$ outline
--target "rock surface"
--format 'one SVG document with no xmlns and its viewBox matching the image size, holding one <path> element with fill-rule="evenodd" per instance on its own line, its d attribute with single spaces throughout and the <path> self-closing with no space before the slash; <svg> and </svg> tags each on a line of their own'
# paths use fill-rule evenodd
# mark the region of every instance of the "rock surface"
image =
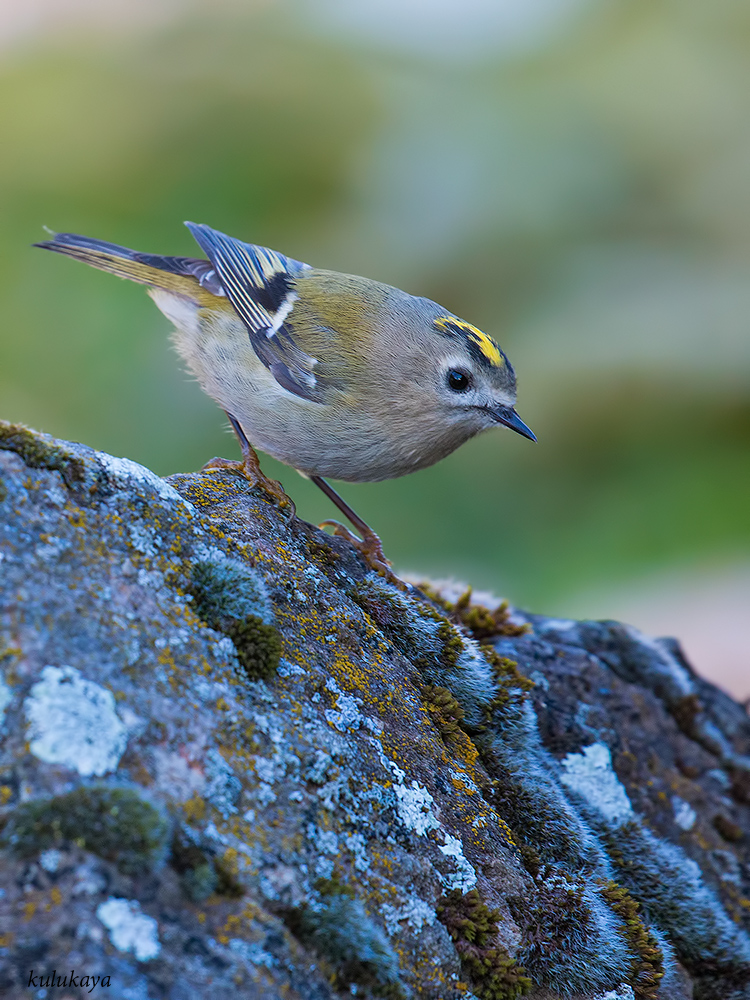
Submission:
<svg viewBox="0 0 750 1000">
<path fill-rule="evenodd" d="M 289 516 L 230 471 L 159 478 L 136 464 L 9 425 L 0 425 L 0 991 L 5 998 L 111 996 L 131 1000 L 401 998 L 716 1000 L 750 999 L 750 720 L 742 707 L 693 673 L 673 640 L 652 640 L 618 623 L 560 621 L 501 608 L 494 613 L 449 590 L 401 591 L 369 571 L 347 544 Z"/>
</svg>

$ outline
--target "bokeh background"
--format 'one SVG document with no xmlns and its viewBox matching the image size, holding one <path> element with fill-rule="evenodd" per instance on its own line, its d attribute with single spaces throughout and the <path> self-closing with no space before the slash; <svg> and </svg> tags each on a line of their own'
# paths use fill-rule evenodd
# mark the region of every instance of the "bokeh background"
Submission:
<svg viewBox="0 0 750 1000">
<path fill-rule="evenodd" d="M 47 227 L 86 233 L 155 253 L 195 253 L 182 219 L 193 219 L 321 266 L 367 275 L 433 298 L 498 337 L 520 374 L 519 412 L 540 437 L 537 446 L 507 432 L 486 434 L 431 470 L 390 483 L 342 487 L 342 492 L 381 535 L 398 569 L 468 580 L 540 613 L 625 619 L 655 634 L 679 634 L 696 666 L 742 698 L 750 695 L 750 11 L 747 0 L 371 0 L 0 0 L 0 415 L 137 460 L 164 474 L 195 469 L 212 456 L 238 453 L 220 412 L 183 373 L 168 342 L 169 325 L 140 288 L 29 247 Z M 294 493 L 301 515 L 315 521 L 334 513 L 321 494 L 293 473 L 267 460 L 265 469 Z"/>
</svg>

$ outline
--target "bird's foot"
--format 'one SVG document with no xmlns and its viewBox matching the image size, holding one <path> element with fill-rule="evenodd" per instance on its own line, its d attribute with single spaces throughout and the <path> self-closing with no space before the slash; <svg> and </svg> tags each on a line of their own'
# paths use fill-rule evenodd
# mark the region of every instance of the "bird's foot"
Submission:
<svg viewBox="0 0 750 1000">
<path fill-rule="evenodd" d="M 238 461 L 215 457 L 202 467 L 202 471 L 207 472 L 225 470 L 234 472 L 241 475 L 249 482 L 252 487 L 259 487 L 282 508 L 291 508 L 290 521 L 296 516 L 296 508 L 294 502 L 285 492 L 280 482 L 270 479 L 261 471 L 256 456 L 255 461 Z"/>
<path fill-rule="evenodd" d="M 370 529 L 362 532 L 362 539 L 336 520 L 326 520 L 319 524 L 319 528 L 332 527 L 334 535 L 346 539 L 360 554 L 370 568 L 402 590 L 408 589 L 406 584 L 393 573 L 390 563 L 385 556 L 380 538 Z"/>
</svg>

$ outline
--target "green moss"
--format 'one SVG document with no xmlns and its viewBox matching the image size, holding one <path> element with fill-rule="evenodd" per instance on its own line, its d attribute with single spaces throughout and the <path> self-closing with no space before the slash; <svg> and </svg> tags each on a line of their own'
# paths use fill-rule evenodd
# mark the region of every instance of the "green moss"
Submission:
<svg viewBox="0 0 750 1000">
<path fill-rule="evenodd" d="M 190 840 L 178 829 L 171 840 L 169 864 L 179 874 L 183 890 L 189 898 L 196 902 L 201 902 L 213 894 L 230 898 L 240 898 L 244 893 L 244 889 L 223 859 L 216 857 L 203 850 Z"/>
<path fill-rule="evenodd" d="M 234 644 L 239 662 L 248 678 L 252 680 L 269 680 L 276 675 L 282 650 L 281 638 L 275 627 L 266 624 L 254 616 L 249 616 L 243 620 L 231 623 L 224 630 Z"/>
<path fill-rule="evenodd" d="M 196 562 L 192 571 L 191 591 L 193 595 L 195 612 L 209 625 L 228 636 L 234 644 L 241 667 L 250 680 L 269 680 L 276 674 L 282 650 L 281 638 L 276 628 L 269 623 L 271 609 L 262 578 L 257 570 L 232 559 L 217 561 Z"/>
<path fill-rule="evenodd" d="M 216 884 L 215 891 L 220 896 L 236 899 L 244 895 L 245 889 L 238 880 L 236 871 L 234 866 L 228 862 L 225 858 L 216 856 L 213 860 L 213 867 L 216 877 Z"/>
<path fill-rule="evenodd" d="M 131 789 L 105 786 L 86 786 L 56 797 L 36 800 L 18 806 L 11 816 L 2 834 L 2 841 L 21 857 L 28 857 L 50 848 L 73 844 L 116 864 L 124 873 L 135 874 L 151 869 L 159 862 L 166 845 L 168 824 L 160 812 Z"/>
<path fill-rule="evenodd" d="M 181 884 L 186 895 L 193 901 L 197 903 L 204 901 L 217 890 L 218 881 L 214 865 L 207 861 L 187 869 L 181 876 Z"/>
<path fill-rule="evenodd" d="M 459 890 L 453 890 L 440 900 L 437 907 L 438 918 L 445 927 L 453 940 L 461 962 L 462 973 L 468 978 L 473 992 L 481 1000 L 513 1000 L 528 993 L 532 984 L 525 972 L 504 950 L 491 943 L 498 933 L 499 911 L 491 910 L 483 903 L 477 890 L 473 889 L 462 895 Z"/>
<path fill-rule="evenodd" d="M 532 848 L 543 858 L 550 856 L 550 850 L 557 859 L 578 867 L 582 862 L 580 847 L 567 829 L 561 827 L 554 805 L 543 800 L 526 788 L 516 776 L 512 774 L 496 760 L 484 761 L 492 777 L 492 786 L 486 793 L 486 797 L 509 827 L 516 843 Z"/>
<path fill-rule="evenodd" d="M 455 697 L 446 687 L 427 685 L 421 691 L 424 703 L 444 741 L 449 744 L 455 741 L 461 731 L 461 724 L 464 719 L 464 711 Z"/>
<path fill-rule="evenodd" d="M 463 651 L 464 647 L 462 638 L 455 628 L 447 621 L 443 621 L 439 626 L 438 631 L 438 637 L 442 645 L 442 662 L 448 668 L 455 668 L 457 664 L 458 659 Z"/>
<path fill-rule="evenodd" d="M 315 890 L 324 898 L 336 896 L 347 896 L 353 899 L 357 896 L 353 887 L 342 880 L 339 874 L 335 873 L 329 878 L 319 878 L 315 881 L 314 886 Z"/>
<path fill-rule="evenodd" d="M 698 866 L 673 844 L 658 838 L 638 822 L 631 820 L 616 829 L 600 833 L 612 860 L 619 870 L 619 878 L 668 938 L 680 962 L 696 982 L 695 996 L 709 998 L 734 996 L 730 988 L 736 985 L 740 997 L 750 982 L 750 968 L 746 938 L 720 900 L 707 884 Z"/>
<path fill-rule="evenodd" d="M 316 885 L 321 901 L 314 907 L 305 906 L 287 910 L 283 916 L 287 927 L 304 946 L 316 953 L 320 962 L 321 970 L 328 978 L 333 989 L 342 993 L 382 998 L 386 1000 L 405 1000 L 406 993 L 400 981 L 397 957 L 383 931 L 375 924 L 351 889 L 336 877 L 319 880 Z"/>
<path fill-rule="evenodd" d="M 622 920 L 623 928 L 622 932 L 634 957 L 631 972 L 630 984 L 634 991 L 636 1000 L 657 1000 L 659 993 L 659 984 L 664 975 L 664 962 L 663 955 L 655 938 L 640 918 L 639 905 L 626 889 L 613 881 L 609 881 L 602 887 L 602 895 L 612 909 Z"/>
<path fill-rule="evenodd" d="M 445 745 L 452 755 L 459 758 L 466 765 L 473 768 L 479 756 L 479 749 L 468 734 L 463 708 L 450 690 L 444 687 L 427 685 L 421 689 L 425 707 L 430 714 L 433 723 L 438 730 Z"/>
<path fill-rule="evenodd" d="M 0 504 L 7 498 L 8 493 L 7 488 L 2 478 L 0 478 Z"/>
<path fill-rule="evenodd" d="M 426 678 L 440 681 L 446 674 L 455 676 L 461 668 L 462 656 L 472 657 L 476 655 L 461 630 L 467 626 L 459 622 L 452 622 L 438 608 L 424 600 L 410 600 L 365 583 L 355 588 L 351 596 L 392 640 L 401 653 L 409 659 Z M 488 683 L 483 722 L 474 719 L 472 733 L 480 732 L 497 721 L 494 717 L 497 711 L 522 700 L 535 685 L 519 671 L 515 662 L 499 655 L 491 645 L 483 645 L 480 651 L 490 666 L 497 690 L 493 698 L 492 685 Z"/>
<path fill-rule="evenodd" d="M 498 686 L 497 693 L 485 710 L 487 722 L 491 723 L 496 712 L 505 708 L 513 700 L 523 699 L 528 691 L 532 690 L 535 686 L 533 681 L 523 675 L 518 669 L 516 662 L 500 655 L 491 645 L 483 645 L 481 649 L 484 656 L 492 668 L 493 677 Z"/>
<path fill-rule="evenodd" d="M 455 669 L 464 650 L 464 640 L 459 630 L 436 608 L 425 601 L 420 601 L 395 594 L 383 587 L 366 581 L 353 587 L 349 595 L 391 639 L 400 652 L 405 656 L 424 674 L 433 674 L 436 668 Z"/>
<path fill-rule="evenodd" d="M 21 457 L 26 465 L 32 468 L 41 468 L 60 471 L 66 482 L 82 482 L 85 477 L 84 465 L 81 459 L 54 442 L 51 438 L 40 434 L 22 425 L 0 421 L 0 449 L 13 451 Z"/>
<path fill-rule="evenodd" d="M 492 667 L 494 679 L 505 688 L 516 688 L 526 692 L 532 690 L 535 686 L 534 682 L 520 672 L 516 662 L 500 655 L 491 645 L 482 645 L 482 652 Z"/>
<path fill-rule="evenodd" d="M 533 845 L 522 843 L 515 831 L 511 830 L 512 836 L 518 847 L 521 858 L 525 868 L 533 878 L 537 877 L 541 871 L 543 862 L 539 853 Z"/>
<path fill-rule="evenodd" d="M 493 611 L 482 605 L 472 603 L 472 588 L 470 587 L 453 603 L 449 602 L 434 588 L 428 583 L 422 583 L 418 586 L 422 592 L 438 605 L 456 622 L 467 628 L 475 639 L 482 641 L 501 635 L 516 637 L 527 633 L 531 628 L 526 624 L 518 625 L 511 622 L 508 602 L 504 601 Z"/>
<path fill-rule="evenodd" d="M 195 612 L 208 624 L 219 629 L 229 621 L 243 619 L 250 614 L 267 622 L 271 612 L 263 579 L 254 567 L 245 565 L 237 560 L 228 558 L 220 560 L 206 560 L 195 563 L 192 568 L 190 591 L 193 595 Z"/>
</svg>

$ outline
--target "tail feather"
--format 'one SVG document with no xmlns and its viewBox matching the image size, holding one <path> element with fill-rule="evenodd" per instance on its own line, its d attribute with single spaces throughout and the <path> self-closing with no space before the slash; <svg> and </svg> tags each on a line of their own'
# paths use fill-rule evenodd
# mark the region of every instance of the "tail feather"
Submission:
<svg viewBox="0 0 750 1000">
<path fill-rule="evenodd" d="M 202 303 L 216 296 L 224 296 L 224 292 L 212 264 L 207 260 L 140 253 L 119 245 L 71 233 L 58 233 L 50 239 L 33 245 L 66 255 L 113 274 L 145 285 L 166 290 Z"/>
</svg>

